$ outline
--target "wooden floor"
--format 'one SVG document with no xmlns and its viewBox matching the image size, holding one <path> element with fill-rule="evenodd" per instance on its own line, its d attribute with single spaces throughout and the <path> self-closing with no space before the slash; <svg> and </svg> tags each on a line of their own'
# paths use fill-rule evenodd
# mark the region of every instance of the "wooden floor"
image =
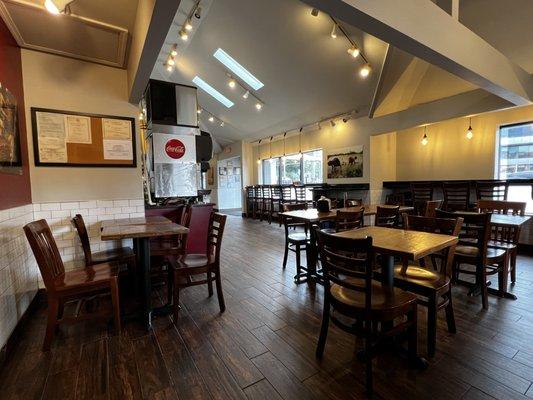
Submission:
<svg viewBox="0 0 533 400">
<path fill-rule="evenodd" d="M 227 307 L 225 314 L 219 315 L 216 297 L 207 298 L 207 287 L 186 288 L 182 296 L 182 310 L 177 329 L 168 318 L 156 319 L 153 332 L 148 333 L 134 323 L 125 324 L 122 335 L 117 337 L 105 324 L 93 323 L 62 329 L 50 353 L 40 352 L 45 326 L 45 309 L 33 315 L 21 338 L 19 346 L 0 376 L 0 399 L 245 399 L 364 399 L 362 366 L 353 356 L 363 343 L 336 329 L 330 329 L 324 360 L 317 363 L 314 353 L 321 318 L 322 288 L 293 284 L 294 259 L 290 257 L 287 271 L 281 269 L 283 237 L 282 229 L 276 226 L 229 216 L 223 247 L 223 284 Z M 519 296 L 518 301 L 490 298 L 490 310 L 482 311 L 479 298 L 467 298 L 465 288 L 455 288 L 454 299 L 458 334 L 448 334 L 443 318 L 439 319 L 437 353 L 426 372 L 408 369 L 405 360 L 385 353 L 374 362 L 376 399 L 515 399 L 533 397 L 533 259 L 521 257 L 519 261 L 518 283 L 511 290 Z M 425 356 L 425 309 L 419 317 L 419 346 L 421 354 Z"/>
</svg>

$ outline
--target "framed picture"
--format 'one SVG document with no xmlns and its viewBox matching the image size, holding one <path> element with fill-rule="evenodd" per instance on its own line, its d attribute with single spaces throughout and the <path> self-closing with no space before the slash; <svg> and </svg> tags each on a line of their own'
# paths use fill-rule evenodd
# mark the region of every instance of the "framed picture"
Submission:
<svg viewBox="0 0 533 400">
<path fill-rule="evenodd" d="M 335 179 L 358 178 L 363 177 L 363 161 L 364 157 L 362 145 L 348 148 L 332 150 L 328 151 L 326 159 L 327 163 L 327 179 Z"/>
<path fill-rule="evenodd" d="M 20 144 L 20 134 L 18 124 L 18 110 L 16 98 L 6 87 L 0 84 L 0 167 L 22 167 L 22 162 Z"/>
</svg>

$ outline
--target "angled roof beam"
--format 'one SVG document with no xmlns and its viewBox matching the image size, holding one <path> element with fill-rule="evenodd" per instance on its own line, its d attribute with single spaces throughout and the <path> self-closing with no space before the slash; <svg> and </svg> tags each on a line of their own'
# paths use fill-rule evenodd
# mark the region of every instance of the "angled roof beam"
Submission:
<svg viewBox="0 0 533 400">
<path fill-rule="evenodd" d="M 533 98 L 533 85 L 531 75 L 513 62 L 485 41 L 456 20 L 431 1 L 409 0 L 372 0 L 302 0 L 307 3 L 386 42 L 468 81 L 516 105 L 530 104 Z"/>
</svg>

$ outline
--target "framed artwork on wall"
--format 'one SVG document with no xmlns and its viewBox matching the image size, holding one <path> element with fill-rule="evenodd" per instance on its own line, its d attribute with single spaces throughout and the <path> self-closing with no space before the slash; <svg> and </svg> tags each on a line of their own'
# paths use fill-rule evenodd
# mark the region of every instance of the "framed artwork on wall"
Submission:
<svg viewBox="0 0 533 400">
<path fill-rule="evenodd" d="M 0 167 L 22 167 L 22 161 L 20 145 L 20 132 L 18 124 L 18 112 L 17 101 L 15 97 L 5 86 L 0 83 Z"/>
<path fill-rule="evenodd" d="M 340 149 L 330 150 L 327 153 L 326 159 L 327 163 L 327 179 L 335 179 L 358 178 L 363 177 L 363 160 L 364 156 L 363 149 L 363 145 Z"/>
</svg>

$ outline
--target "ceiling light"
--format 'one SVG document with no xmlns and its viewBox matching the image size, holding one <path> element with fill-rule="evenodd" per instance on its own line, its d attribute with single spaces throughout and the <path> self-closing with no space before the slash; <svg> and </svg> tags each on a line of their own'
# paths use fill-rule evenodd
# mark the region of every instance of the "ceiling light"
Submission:
<svg viewBox="0 0 533 400">
<path fill-rule="evenodd" d="M 250 94 L 251 93 L 247 90 L 243 93 L 242 98 L 244 99 L 248 99 L 248 98 Z"/>
<path fill-rule="evenodd" d="M 466 134 L 466 138 L 470 140 L 472 139 L 473 135 L 473 131 L 471 125 L 471 119 L 470 117 L 469 126 L 469 127 Z"/>
<path fill-rule="evenodd" d="M 197 109 L 197 114 L 201 114 L 202 113 L 202 109 L 200 108 Z"/>
<path fill-rule="evenodd" d="M 220 127 L 224 127 L 224 125 L 225 125 L 223 121 L 220 122 Z"/>
<path fill-rule="evenodd" d="M 263 106 L 261 102 L 257 102 L 255 105 L 255 108 L 259 111 L 261 110 Z"/>
<path fill-rule="evenodd" d="M 171 52 L 170 51 L 171 56 L 176 57 L 178 53 L 177 50 L 177 46 L 175 43 L 172 47 Z"/>
<path fill-rule="evenodd" d="M 201 17 L 201 7 L 197 7 L 194 13 L 194 16 L 198 19 L 202 18 Z"/>
<path fill-rule="evenodd" d="M 211 116 L 208 118 L 209 122 L 212 122 L 210 123 L 214 122 L 214 118 L 215 117 Z"/>
<path fill-rule="evenodd" d="M 341 120 L 345 123 L 347 123 L 349 119 L 350 118 L 346 117 Z"/>
<path fill-rule="evenodd" d="M 194 83 L 203 90 L 228 108 L 233 107 L 234 103 L 214 88 L 198 76 L 195 76 L 192 81 Z"/>
<path fill-rule="evenodd" d="M 234 87 L 235 89 L 236 83 L 236 82 L 232 77 L 228 82 L 228 86 L 233 89 Z"/>
<path fill-rule="evenodd" d="M 256 77 L 221 48 L 218 48 L 213 55 L 213 56 L 223 64 L 250 87 L 255 90 L 258 90 L 264 86 L 264 84 L 256 78 Z"/>
<path fill-rule="evenodd" d="M 321 124 L 322 123 L 318 122 L 318 130 L 321 130 L 322 129 Z"/>
<path fill-rule="evenodd" d="M 166 69 L 168 72 L 172 72 L 173 70 L 173 66 L 169 64 L 166 64 Z"/>
<path fill-rule="evenodd" d="M 60 14 L 60 10 L 59 8 L 53 0 L 45 0 L 44 5 L 48 12 L 52 13 L 50 14 L 56 14 L 54 15 Z"/>
<path fill-rule="evenodd" d="M 257 164 L 260 164 L 261 163 L 261 159 L 259 157 L 257 160 Z"/>
<path fill-rule="evenodd" d="M 319 10 L 315 8 L 313 8 L 311 12 L 311 15 L 315 17 L 317 17 L 319 14 Z"/>
<path fill-rule="evenodd" d="M 167 61 L 167 64 L 171 66 L 174 66 L 175 64 L 175 60 L 171 57 L 169 57 Z"/>
<path fill-rule="evenodd" d="M 181 39 L 181 40 L 186 41 L 188 40 L 188 35 L 186 31 L 184 30 L 180 30 L 179 35 Z"/>
<path fill-rule="evenodd" d="M 193 27 L 190 19 L 188 19 L 185 24 L 184 26 L 185 30 L 190 31 L 194 28 Z"/>
<path fill-rule="evenodd" d="M 139 119 L 141 122 L 144 118 L 144 113 L 142 112 L 141 111 L 139 115 Z"/>
<path fill-rule="evenodd" d="M 336 23 L 334 23 L 332 29 L 330 36 L 335 39 L 336 37 L 337 39 L 337 27 Z"/>
<path fill-rule="evenodd" d="M 337 125 L 336 124 L 332 119 L 330 122 L 331 127 L 333 128 Z"/>
<path fill-rule="evenodd" d="M 364 65 L 363 65 L 360 70 L 359 72 L 361 76 L 361 77 L 365 78 L 370 74 L 371 70 L 371 68 L 369 64 L 368 63 Z"/>
<path fill-rule="evenodd" d="M 360 51 L 358 47 L 354 45 L 354 46 L 347 50 L 348 53 L 354 58 L 358 57 L 360 53 Z"/>
<path fill-rule="evenodd" d="M 421 144 L 425 146 L 426 145 L 428 144 L 428 138 L 426 133 L 425 133 L 421 141 Z"/>
</svg>

